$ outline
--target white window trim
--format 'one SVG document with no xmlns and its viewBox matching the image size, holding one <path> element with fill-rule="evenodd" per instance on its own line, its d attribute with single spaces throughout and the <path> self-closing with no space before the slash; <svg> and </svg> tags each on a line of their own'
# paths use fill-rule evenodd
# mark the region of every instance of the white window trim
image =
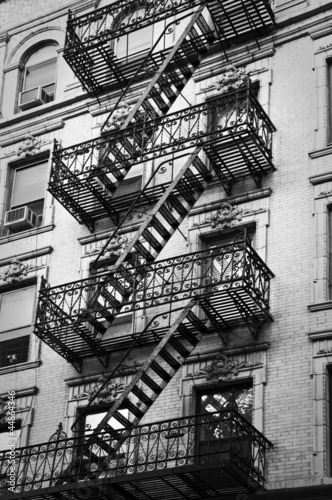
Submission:
<svg viewBox="0 0 332 500">
<path fill-rule="evenodd" d="M 312 371 L 311 376 L 313 380 L 313 408 L 314 412 L 313 421 L 313 449 L 311 465 L 311 472 L 313 477 L 319 479 L 321 484 L 332 484 L 332 473 L 329 477 L 329 469 L 332 465 L 332 450 L 329 450 L 329 433 L 332 429 L 328 429 L 328 375 L 327 371 L 328 367 L 332 367 L 332 331 L 319 332 L 309 333 L 309 337 L 312 342 Z"/>
<path fill-rule="evenodd" d="M 254 397 L 253 410 L 253 418 L 252 425 L 263 434 L 264 432 L 264 387 L 267 381 L 266 377 L 267 371 L 267 358 L 266 351 L 259 351 L 248 353 L 229 354 L 227 350 L 223 353 L 229 358 L 240 363 L 244 362 L 248 365 L 240 369 L 237 376 L 233 376 L 228 380 L 222 380 L 223 383 L 230 385 L 234 382 L 247 382 L 251 379 L 253 383 L 253 393 Z M 217 379 L 207 380 L 205 374 L 200 374 L 201 370 L 211 363 L 219 352 L 212 354 L 201 356 L 197 359 L 185 364 L 182 368 L 182 375 L 180 385 L 180 396 L 182 400 L 182 416 L 187 416 L 195 414 L 195 409 L 193 405 L 194 399 L 193 392 L 195 387 L 217 387 L 220 383 Z"/>
</svg>

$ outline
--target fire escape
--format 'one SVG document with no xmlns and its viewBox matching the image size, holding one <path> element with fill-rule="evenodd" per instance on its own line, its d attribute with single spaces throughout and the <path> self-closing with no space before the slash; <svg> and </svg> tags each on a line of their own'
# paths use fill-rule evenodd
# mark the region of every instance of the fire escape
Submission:
<svg viewBox="0 0 332 500">
<path fill-rule="evenodd" d="M 259 187 L 263 173 L 274 169 L 272 161 L 272 135 L 274 127 L 254 95 L 250 84 L 202 103 L 169 112 L 172 106 L 207 53 L 221 48 L 224 54 L 233 39 L 257 39 L 274 22 L 269 0 L 213 0 L 130 2 L 121 0 L 87 15 L 76 17 L 69 15 L 64 56 L 87 92 L 98 95 L 121 88 L 117 103 L 103 125 L 101 137 L 65 149 L 55 142 L 49 190 L 68 211 L 91 231 L 100 217 L 109 217 L 116 228 L 92 264 L 89 278 L 51 287 L 44 279 L 40 291 L 35 334 L 81 372 L 83 359 L 93 355 L 107 368 L 109 352 L 120 351 L 122 358 L 112 371 L 104 385 L 119 373 L 134 349 L 149 345 L 152 353 L 91 434 L 24 449 L 19 456 L 20 490 L 28 498 L 41 498 L 41 488 L 47 488 L 47 498 L 58 499 L 61 492 L 73 499 L 81 481 L 93 481 L 91 498 L 152 499 L 158 490 L 163 499 L 198 498 L 259 490 L 263 487 L 265 452 L 270 443 L 240 415 L 233 404 L 214 414 L 202 415 L 141 426 L 142 419 L 205 334 L 217 332 L 225 343 L 229 330 L 239 325 L 246 325 L 256 340 L 262 324 L 271 318 L 269 310 L 269 283 L 273 275 L 252 247 L 246 235 L 235 239 L 232 244 L 158 260 L 160 254 L 211 181 L 218 180 L 228 194 L 236 180 L 250 175 Z M 116 55 L 117 39 L 162 21 L 161 33 L 147 53 L 124 64 Z M 153 174 L 141 190 L 118 196 L 120 186 L 133 166 L 154 161 Z M 137 314 L 146 314 L 146 324 L 126 336 L 116 337 L 109 334 L 115 318 L 128 313 Z M 111 251 L 118 244 L 127 215 L 139 210 L 143 214 L 139 227 L 115 261 Z M 163 42 L 178 26 L 182 26 L 177 40 L 168 45 Z M 165 182 L 160 181 L 166 168 L 170 174 Z M 133 95 L 145 84 L 144 90 L 133 101 Z M 221 126 L 216 119 L 217 111 L 223 116 Z M 49 453 L 61 458 L 50 463 Z M 141 15 L 131 15 L 139 8 Z M 96 393 L 89 406 L 97 401 Z"/>
</svg>

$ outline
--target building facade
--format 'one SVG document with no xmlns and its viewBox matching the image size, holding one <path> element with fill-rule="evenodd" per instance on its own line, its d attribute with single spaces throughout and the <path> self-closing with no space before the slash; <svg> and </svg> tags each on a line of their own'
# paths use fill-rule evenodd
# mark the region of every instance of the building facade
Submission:
<svg viewBox="0 0 332 500">
<path fill-rule="evenodd" d="M 118 0 L 0 0 L 0 450 L 0 499 L 158 499 L 330 499 L 332 494 L 332 259 L 332 170 L 331 166 L 332 2 L 325 0 Z"/>
</svg>

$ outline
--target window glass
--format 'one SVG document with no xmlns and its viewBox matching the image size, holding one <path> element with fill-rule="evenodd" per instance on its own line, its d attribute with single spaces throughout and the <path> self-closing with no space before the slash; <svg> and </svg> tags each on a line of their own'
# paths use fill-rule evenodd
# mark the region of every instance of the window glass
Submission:
<svg viewBox="0 0 332 500">
<path fill-rule="evenodd" d="M 25 327 L 31 324 L 35 292 L 35 287 L 27 287 L 29 288 L 24 288 L 10 292 L 1 294 L 0 299 L 0 333 Z"/>
<path fill-rule="evenodd" d="M 332 62 L 331 59 L 328 63 L 328 143 L 332 143 Z"/>
<path fill-rule="evenodd" d="M 124 36 L 118 38 L 116 46 L 116 54 L 118 58 L 124 58 L 137 53 L 148 49 L 152 47 L 153 33 L 153 25 L 150 25 L 136 31 L 131 32 Z M 145 14 L 145 9 L 138 9 L 133 13 L 129 16 L 126 16 L 123 21 L 126 24 L 135 23 L 138 18 L 143 18 Z"/>
<path fill-rule="evenodd" d="M 8 425 L 1 426 L 0 429 L 0 450 L 6 450 L 8 451 L 7 445 L 10 443 L 15 443 L 16 447 L 19 445 L 19 439 L 21 431 L 21 421 L 16 419 L 15 424 L 15 429 L 9 435 Z"/>
<path fill-rule="evenodd" d="M 46 90 L 50 91 L 53 85 L 55 81 L 56 71 L 56 59 L 52 59 L 33 66 L 28 66 L 26 69 L 24 88 L 23 90 L 28 90 L 36 87 L 41 86 L 45 89 L 46 85 L 50 87 Z"/>
<path fill-rule="evenodd" d="M 19 206 L 28 204 L 34 201 L 44 198 L 48 171 L 46 162 L 29 167 L 20 169 L 16 169 L 14 177 L 12 199 L 12 208 Z"/>
<path fill-rule="evenodd" d="M 235 386 L 231 388 L 221 388 L 212 390 L 201 394 L 198 401 L 198 413 L 207 413 L 216 412 L 225 409 L 227 403 L 235 400 L 239 413 L 251 423 L 252 423 L 253 400 L 253 387 L 249 384 L 242 386 Z"/>
</svg>

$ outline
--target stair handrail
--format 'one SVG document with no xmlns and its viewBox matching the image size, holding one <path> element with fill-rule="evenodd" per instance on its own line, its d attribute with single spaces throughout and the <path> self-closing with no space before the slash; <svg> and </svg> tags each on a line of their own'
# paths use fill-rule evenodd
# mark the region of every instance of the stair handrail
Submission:
<svg viewBox="0 0 332 500">
<path fill-rule="evenodd" d="M 150 185 L 157 174 L 161 168 L 165 163 L 169 163 L 170 161 L 174 162 L 174 155 L 171 161 L 169 158 L 161 162 L 157 167 L 148 181 L 143 188 L 138 194 L 128 209 L 123 216 L 121 220 L 117 226 L 115 230 L 107 240 L 100 251 L 96 259 L 91 263 L 90 270 L 94 269 L 101 256 L 104 252 L 114 237 L 118 234 L 126 219 L 129 214 L 139 199 L 143 194 L 146 188 Z M 175 159 L 188 156 L 187 152 L 182 154 L 175 157 Z"/>
<path fill-rule="evenodd" d="M 77 423 L 85 416 L 95 400 L 116 373 L 119 368 L 123 363 L 123 362 L 130 353 L 141 339 L 148 329 L 154 322 L 157 318 L 166 314 L 164 310 L 163 312 L 159 313 L 152 318 L 140 334 L 138 334 L 133 342 L 123 355 L 119 361 L 115 366 L 111 372 L 102 383 L 98 389 L 93 395 L 88 404 L 83 409 L 76 418 L 74 422 L 71 427 L 71 431 L 75 433 L 81 432 L 77 429 L 75 429 Z M 175 308 L 168 312 L 170 314 L 180 310 L 182 311 L 184 307 Z"/>
<path fill-rule="evenodd" d="M 193 15 L 193 12 L 189 12 L 167 24 L 155 43 L 146 56 L 140 65 L 136 72 L 131 78 L 123 91 L 118 99 L 111 112 L 110 112 L 101 128 L 101 133 L 107 135 L 107 131 L 104 130 L 106 125 L 114 112 L 117 108 L 120 102 L 123 100 L 126 93 L 130 87 L 137 77 L 139 73 L 144 67 L 151 55 L 154 51 L 156 47 L 159 43 L 167 30 L 173 25 L 179 24 L 181 20 Z M 121 126 L 120 130 L 123 128 Z"/>
</svg>

